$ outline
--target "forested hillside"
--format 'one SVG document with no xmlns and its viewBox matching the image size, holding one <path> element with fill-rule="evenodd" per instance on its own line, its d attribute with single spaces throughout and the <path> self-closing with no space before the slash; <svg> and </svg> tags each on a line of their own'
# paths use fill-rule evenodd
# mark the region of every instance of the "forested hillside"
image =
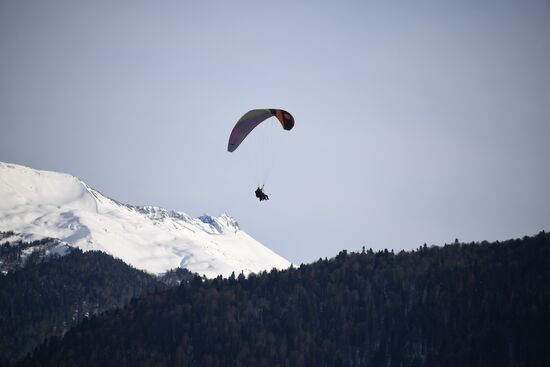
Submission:
<svg viewBox="0 0 550 367">
<path fill-rule="evenodd" d="M 63 339 L 52 340 L 38 349 L 32 357 L 22 362 L 22 366 L 360 366 L 549 366 L 550 359 L 550 236 L 543 232 L 534 237 L 493 243 L 452 244 L 441 247 L 421 247 L 416 251 L 399 253 L 366 251 L 348 254 L 344 251 L 334 258 L 295 268 L 256 275 L 206 280 L 197 277 L 179 287 L 152 293 L 134 300 L 124 310 L 115 310 L 87 320 L 67 333 Z"/>
<path fill-rule="evenodd" d="M 84 319 L 127 304 L 131 298 L 164 286 L 155 277 L 133 268 L 121 261 L 101 252 L 83 252 L 77 249 L 70 249 L 65 256 L 47 255 L 48 251 L 60 242 L 50 238 L 30 243 L 18 242 L 3 244 L 0 248 L 0 264 L 4 272 L 0 277 L 0 366 L 9 365 L 25 355 L 50 336 L 61 336 Z M 36 250 L 29 254 L 25 254 L 29 250 Z"/>
</svg>

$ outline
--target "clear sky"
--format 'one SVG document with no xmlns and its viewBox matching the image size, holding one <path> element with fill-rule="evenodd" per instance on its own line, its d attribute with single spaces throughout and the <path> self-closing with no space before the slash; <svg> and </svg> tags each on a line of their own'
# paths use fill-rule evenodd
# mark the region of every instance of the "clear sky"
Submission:
<svg viewBox="0 0 550 367">
<path fill-rule="evenodd" d="M 424 244 L 518 237 L 550 229 L 550 2 L 546 0 L 444 1 L 52 1 L 0 0 L 0 161 L 74 174 L 109 197 L 134 205 L 154 204 L 193 215 L 230 213 L 246 232 L 297 264 L 335 255 L 342 249 L 378 248 L 409 249 Z M 270 122 L 252 134 L 234 154 L 226 152 L 229 132 L 241 115 L 252 108 L 283 108 L 293 113 L 297 124 L 289 133 Z M 253 194 L 259 176 L 269 173 L 266 189 L 272 200 L 260 204 Z"/>
</svg>

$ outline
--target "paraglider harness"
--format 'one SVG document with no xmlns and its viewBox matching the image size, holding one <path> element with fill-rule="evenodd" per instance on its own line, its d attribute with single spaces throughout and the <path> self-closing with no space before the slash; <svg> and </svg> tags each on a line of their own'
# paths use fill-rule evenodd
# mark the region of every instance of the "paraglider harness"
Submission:
<svg viewBox="0 0 550 367">
<path fill-rule="evenodd" d="M 256 197 L 261 201 L 265 200 L 269 200 L 269 199 L 268 195 L 263 192 L 263 189 L 264 185 L 261 186 L 263 187 L 258 187 L 255 192 Z"/>
</svg>

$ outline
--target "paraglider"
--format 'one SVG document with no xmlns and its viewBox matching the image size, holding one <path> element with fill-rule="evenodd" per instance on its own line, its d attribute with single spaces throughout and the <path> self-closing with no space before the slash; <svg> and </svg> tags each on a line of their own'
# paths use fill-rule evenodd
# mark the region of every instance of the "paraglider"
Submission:
<svg viewBox="0 0 550 367">
<path fill-rule="evenodd" d="M 247 112 L 240 118 L 232 130 L 228 142 L 228 152 L 234 152 L 249 134 L 260 124 L 271 117 L 276 117 L 282 126 L 284 130 L 291 130 L 294 126 L 294 118 L 289 112 L 279 109 L 255 109 Z M 263 192 L 264 185 L 256 187 L 255 195 L 260 201 L 269 200 L 269 196 Z"/>
<path fill-rule="evenodd" d="M 269 200 L 269 196 L 263 192 L 263 189 L 264 185 L 261 186 L 263 187 L 258 187 L 255 192 L 256 197 L 261 201 L 265 200 Z"/>
</svg>

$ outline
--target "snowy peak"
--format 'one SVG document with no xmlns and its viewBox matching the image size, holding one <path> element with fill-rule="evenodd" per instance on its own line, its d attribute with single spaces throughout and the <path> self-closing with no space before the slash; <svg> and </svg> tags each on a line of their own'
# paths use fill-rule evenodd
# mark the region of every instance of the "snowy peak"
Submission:
<svg viewBox="0 0 550 367">
<path fill-rule="evenodd" d="M 220 275 L 227 276 L 234 272 L 256 272 L 273 268 L 287 268 L 290 263 L 253 239 L 241 230 L 236 220 L 225 213 L 218 217 L 207 215 L 194 218 L 182 212 L 154 206 L 133 206 L 120 203 L 102 194 L 77 178 L 68 174 L 36 170 L 22 166 L 0 162 L 0 231 L 12 231 L 20 233 L 24 236 L 37 239 L 47 237 L 56 238 L 83 250 L 102 250 L 138 268 L 154 273 L 161 273 L 180 266 L 210 277 Z"/>
<path fill-rule="evenodd" d="M 26 205 L 30 202 L 40 202 L 41 205 L 53 205 L 69 207 L 75 202 L 80 206 L 85 205 L 94 206 L 94 200 L 89 194 L 87 186 L 75 177 L 70 175 L 61 173 L 35 170 L 22 166 L 3 163 L 0 162 L 0 178 L 2 186 L 2 200 L 0 203 L 0 209 L 9 209 L 21 205 Z"/>
<path fill-rule="evenodd" d="M 214 217 L 207 214 L 194 219 L 185 213 L 173 210 L 169 210 L 156 206 L 136 206 L 134 207 L 130 207 L 143 214 L 150 219 L 156 221 L 165 222 L 169 220 L 182 221 L 193 225 L 197 225 L 207 232 L 214 234 L 235 233 L 240 230 L 238 222 L 228 214 L 224 213 L 218 217 Z"/>
<path fill-rule="evenodd" d="M 220 217 L 214 217 L 207 215 L 205 215 L 198 217 L 199 220 L 210 227 L 211 231 L 210 233 L 216 234 L 231 233 L 235 233 L 240 230 L 238 222 L 233 218 L 224 212 Z"/>
<path fill-rule="evenodd" d="M 166 219 L 173 219 L 180 220 L 188 222 L 192 222 L 192 218 L 185 213 L 172 210 L 168 210 L 157 206 L 136 206 L 135 209 L 149 218 L 155 220 L 162 221 Z"/>
</svg>

